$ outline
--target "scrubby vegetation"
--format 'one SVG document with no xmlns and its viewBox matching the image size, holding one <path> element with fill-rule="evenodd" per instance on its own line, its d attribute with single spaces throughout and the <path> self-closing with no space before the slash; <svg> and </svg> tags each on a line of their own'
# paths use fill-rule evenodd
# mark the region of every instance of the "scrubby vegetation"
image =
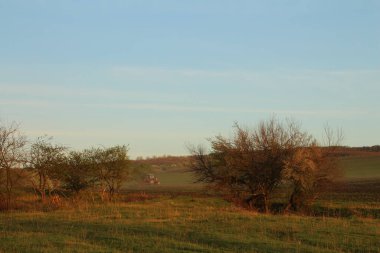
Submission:
<svg viewBox="0 0 380 253">
<path fill-rule="evenodd" d="M 77 195 L 82 191 L 90 189 L 95 192 L 100 192 L 102 197 L 111 200 L 120 189 L 123 184 L 130 179 L 133 172 L 129 165 L 128 150 L 126 146 L 102 147 L 87 149 L 80 151 L 70 151 L 66 147 L 50 143 L 52 138 L 42 137 L 39 138 L 28 147 L 28 142 L 26 137 L 20 133 L 17 124 L 13 123 L 8 126 L 0 126 L 0 210 L 10 210 L 17 206 L 17 193 L 28 188 L 32 188 L 39 197 L 39 200 L 44 203 L 48 196 L 54 199 L 64 195 Z"/>
<path fill-rule="evenodd" d="M 318 190 L 318 197 L 309 203 L 307 212 L 293 209 L 285 211 L 295 185 L 290 180 L 284 184 L 282 170 L 279 175 L 281 181 L 267 196 L 268 213 L 264 214 L 239 203 L 224 191 L 216 191 L 202 183 L 194 183 L 198 176 L 189 170 L 189 164 L 194 157 L 154 157 L 129 160 L 126 146 L 91 148 L 80 151 L 71 151 L 64 147 L 52 143 L 51 139 L 44 137 L 30 143 L 20 134 L 16 124 L 0 129 L 9 135 L 3 135 L 0 175 L 2 210 L 0 214 L 0 252 L 380 252 L 380 156 L 379 152 L 340 147 L 333 157 L 336 164 L 342 167 L 343 174 L 332 184 L 323 184 L 323 191 Z M 152 173 L 160 179 L 161 185 L 145 185 L 141 179 L 145 173 Z M 14 149 L 6 149 L 4 143 L 17 144 Z M 295 151 L 303 150 L 302 146 L 290 150 Z M 241 161 L 239 156 L 234 162 Z"/>
<path fill-rule="evenodd" d="M 298 124 L 293 121 L 282 122 L 274 118 L 268 121 L 260 122 L 255 129 L 244 129 L 236 124 L 234 137 L 228 138 L 219 135 L 210 140 L 211 144 L 211 152 L 206 152 L 203 147 L 191 148 L 193 156 L 191 168 L 197 176 L 198 181 L 207 183 L 216 189 L 227 193 L 231 198 L 241 202 L 246 202 L 250 208 L 268 213 L 270 209 L 270 200 L 274 192 L 280 189 L 284 192 L 289 192 L 289 197 L 283 211 L 306 211 L 316 199 L 322 189 L 336 180 L 339 174 L 336 150 L 341 139 L 339 133 L 336 138 L 329 128 L 325 128 L 327 145 L 323 146 L 307 132 L 302 131 Z"/>
</svg>

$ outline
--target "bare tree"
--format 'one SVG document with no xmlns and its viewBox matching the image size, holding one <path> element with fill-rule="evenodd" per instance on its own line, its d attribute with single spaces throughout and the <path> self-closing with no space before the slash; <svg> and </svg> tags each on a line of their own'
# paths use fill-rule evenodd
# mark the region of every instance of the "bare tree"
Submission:
<svg viewBox="0 0 380 253">
<path fill-rule="evenodd" d="M 40 196 L 43 203 L 46 198 L 46 193 L 48 189 L 53 189 L 55 180 L 59 169 L 61 169 L 65 158 L 64 152 L 66 149 L 65 147 L 58 145 L 54 145 L 50 142 L 52 138 L 50 137 L 44 136 L 38 138 L 31 146 L 29 153 L 28 160 L 27 169 L 33 173 L 33 177 L 31 177 L 31 181 L 33 186 Z"/>
<path fill-rule="evenodd" d="M 269 211 L 271 196 L 276 188 L 285 183 L 293 185 L 295 190 L 306 181 L 313 186 L 320 182 L 319 178 L 325 178 L 328 171 L 319 149 L 313 137 L 300 129 L 300 125 L 291 120 L 282 122 L 274 118 L 270 120 L 261 122 L 252 130 L 242 128 L 235 124 L 235 135 L 231 139 L 220 136 L 211 139 L 211 152 L 207 153 L 201 148 L 190 149 L 193 156 L 192 169 L 196 174 L 198 181 L 209 183 L 219 189 L 227 191 L 237 198 L 244 199 L 253 207 L 265 212 Z M 298 192 L 293 194 L 293 198 L 301 196 Z M 309 191 L 314 191 L 314 187 L 308 187 Z M 309 170 L 302 170 L 305 166 Z M 331 166 L 331 171 L 336 167 Z"/>
<path fill-rule="evenodd" d="M 11 207 L 13 194 L 13 190 L 17 182 L 20 177 L 20 172 L 25 156 L 24 148 L 27 142 L 26 137 L 19 132 L 19 125 L 14 122 L 7 126 L 0 126 L 0 180 L 1 184 L 0 199 L 5 204 L 5 208 L 8 209 Z"/>
</svg>

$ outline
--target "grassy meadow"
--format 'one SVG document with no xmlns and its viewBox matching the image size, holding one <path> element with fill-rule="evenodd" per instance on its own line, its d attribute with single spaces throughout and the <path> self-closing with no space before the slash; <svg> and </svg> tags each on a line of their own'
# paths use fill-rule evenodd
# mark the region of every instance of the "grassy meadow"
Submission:
<svg viewBox="0 0 380 253">
<path fill-rule="evenodd" d="M 192 184 L 193 179 L 190 173 L 186 173 L 184 167 L 165 164 L 156 165 L 151 171 L 160 179 L 161 184 L 152 186 L 137 182 L 127 184 L 123 193 L 115 202 L 101 202 L 88 194 L 81 199 L 62 200 L 59 206 L 27 206 L 32 200 L 33 196 L 22 196 L 25 205 L 16 210 L 0 213 L 0 252 L 380 252 L 380 156 L 342 157 L 342 163 L 346 178 L 332 189 L 321 196 L 313 208 L 312 215 L 289 214 L 285 215 L 270 215 L 251 212 L 235 206 L 219 197 L 205 193 L 200 184 Z"/>
</svg>

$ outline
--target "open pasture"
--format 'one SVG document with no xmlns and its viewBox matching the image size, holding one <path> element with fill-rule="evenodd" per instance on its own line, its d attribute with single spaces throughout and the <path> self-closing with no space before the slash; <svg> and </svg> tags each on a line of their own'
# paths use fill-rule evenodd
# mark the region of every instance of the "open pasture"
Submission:
<svg viewBox="0 0 380 253">
<path fill-rule="evenodd" d="M 154 173 L 161 180 L 161 185 L 148 185 L 137 182 L 128 184 L 117 201 L 104 203 L 90 198 L 83 200 L 64 200 L 59 208 L 48 208 L 44 207 L 26 208 L 0 213 L 0 252 L 222 252 L 380 252 L 380 202 L 379 157 L 347 157 L 342 160 L 346 177 L 343 181 L 321 196 L 310 215 L 289 214 L 285 215 L 269 215 L 252 212 L 237 207 L 219 197 L 205 194 L 200 184 L 193 184 L 192 174 L 176 169 L 174 165 L 167 169 L 156 168 Z"/>
<path fill-rule="evenodd" d="M 51 212 L 26 212 L 18 211 L 0 214 L 0 252 L 163 252 L 380 252 L 380 220 L 358 217 L 340 218 L 318 216 L 314 217 L 291 215 L 266 215 L 253 213 L 236 207 L 220 199 L 199 197 L 183 196 L 173 197 L 162 195 L 145 201 L 131 202 L 120 201 L 116 203 L 100 204 L 82 204 Z"/>
<path fill-rule="evenodd" d="M 160 181 L 160 185 L 148 185 L 141 182 L 142 181 L 127 183 L 126 188 L 128 189 L 152 191 L 168 190 L 172 189 L 190 191 L 197 191 L 202 189 L 202 184 L 193 183 L 196 181 L 193 174 L 189 172 L 186 166 L 187 158 L 177 158 L 177 160 L 172 159 L 165 163 L 159 160 L 151 162 L 152 161 L 147 162 L 148 164 L 153 165 L 151 171 Z M 340 158 L 340 166 L 342 170 L 342 181 L 372 180 L 376 179 L 380 179 L 380 155 L 366 154 L 364 155 L 360 155 L 348 156 Z"/>
</svg>

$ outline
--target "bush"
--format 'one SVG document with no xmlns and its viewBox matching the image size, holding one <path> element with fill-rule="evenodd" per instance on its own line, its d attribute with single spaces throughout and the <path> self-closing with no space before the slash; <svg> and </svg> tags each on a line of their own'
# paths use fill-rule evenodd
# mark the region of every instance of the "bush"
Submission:
<svg viewBox="0 0 380 253">
<path fill-rule="evenodd" d="M 310 205 L 315 199 L 322 185 L 333 180 L 338 168 L 335 162 L 336 156 L 331 155 L 332 149 L 320 146 L 311 135 L 301 130 L 298 124 L 289 120 L 282 122 L 274 118 L 268 121 L 262 121 L 252 130 L 242 128 L 236 123 L 235 128 L 235 135 L 231 138 L 226 138 L 220 135 L 210 140 L 211 151 L 207 152 L 201 147 L 190 149 L 193 158 L 191 170 L 195 172 L 198 181 L 208 183 L 214 188 L 224 191 L 246 203 L 251 207 L 260 211 L 269 212 L 271 194 L 280 186 L 290 188 L 291 193 L 287 209 L 300 210 Z M 333 142 L 332 132 L 327 127 L 326 131 L 329 147 L 336 147 L 337 142 Z"/>
</svg>

